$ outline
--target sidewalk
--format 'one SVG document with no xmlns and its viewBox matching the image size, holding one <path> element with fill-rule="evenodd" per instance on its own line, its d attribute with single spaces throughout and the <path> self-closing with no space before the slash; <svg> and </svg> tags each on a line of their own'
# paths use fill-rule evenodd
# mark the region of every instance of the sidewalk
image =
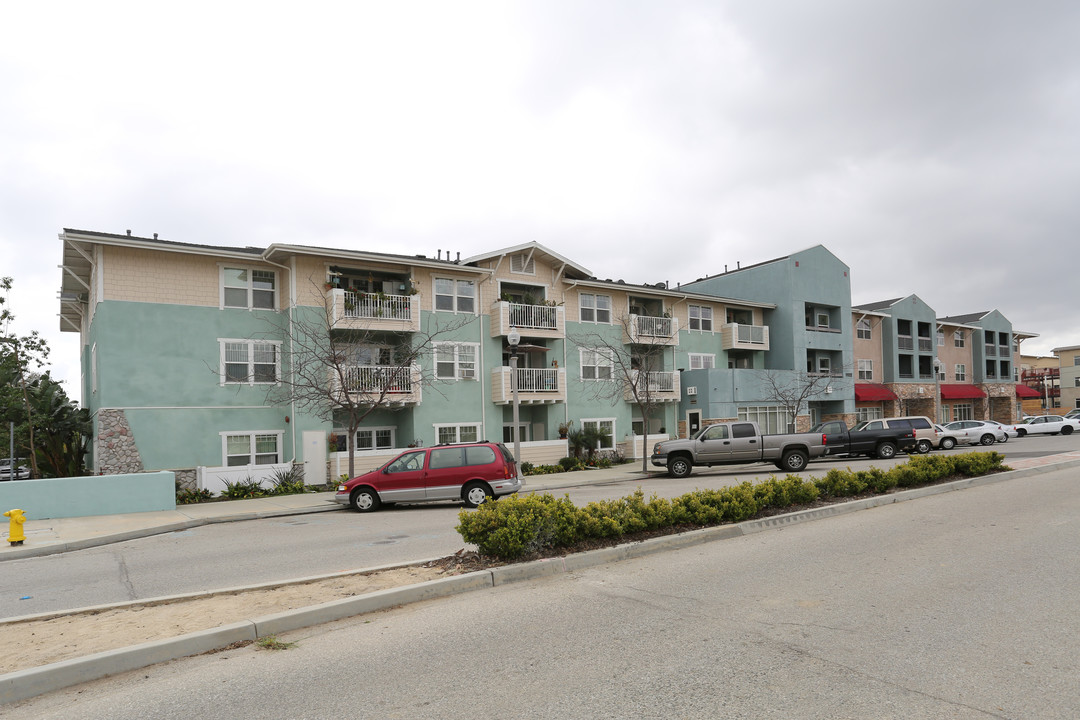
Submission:
<svg viewBox="0 0 1080 720">
<path fill-rule="evenodd" d="M 175 510 L 68 518 L 34 520 L 32 508 L 22 508 L 28 517 L 23 529 L 26 539 L 22 546 L 12 546 L 7 542 L 8 526 L 6 519 L 0 530 L 0 561 L 40 556 L 77 550 L 215 523 L 334 511 L 342 512 L 351 511 L 334 501 L 333 491 L 252 499 L 178 505 Z M 638 462 L 615 467 L 526 477 L 524 491 L 548 491 L 594 484 L 647 478 Z"/>
</svg>

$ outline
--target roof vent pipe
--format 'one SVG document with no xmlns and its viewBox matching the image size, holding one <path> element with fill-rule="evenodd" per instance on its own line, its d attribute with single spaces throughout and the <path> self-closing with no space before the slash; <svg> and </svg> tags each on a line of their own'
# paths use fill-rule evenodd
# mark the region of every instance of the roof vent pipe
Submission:
<svg viewBox="0 0 1080 720">
<path fill-rule="evenodd" d="M 132 234 L 132 231 L 129 229 L 127 229 L 126 232 L 127 236 L 129 236 L 129 238 Z"/>
<path fill-rule="evenodd" d="M 442 250 L 440 249 L 436 252 L 438 253 L 437 257 L 438 261 L 442 259 L 441 254 L 442 256 Z"/>
<path fill-rule="evenodd" d="M 154 232 L 156 233 L 153 233 L 153 239 L 157 240 L 158 238 L 158 233 Z"/>
<path fill-rule="evenodd" d="M 456 254 L 456 258 L 455 261 L 456 263 L 460 263 L 460 252 L 459 250 Z"/>
<path fill-rule="evenodd" d="M 740 269 L 741 265 L 741 261 L 737 261 L 737 269 Z"/>
</svg>

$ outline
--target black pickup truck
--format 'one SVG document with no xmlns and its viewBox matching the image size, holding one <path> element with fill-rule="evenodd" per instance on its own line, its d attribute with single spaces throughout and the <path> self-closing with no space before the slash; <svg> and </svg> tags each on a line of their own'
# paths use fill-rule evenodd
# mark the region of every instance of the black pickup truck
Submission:
<svg viewBox="0 0 1080 720">
<path fill-rule="evenodd" d="M 811 431 L 825 436 L 827 455 L 866 455 L 883 459 L 893 458 L 898 451 L 908 452 L 915 449 L 917 442 L 914 430 L 910 428 L 898 429 L 850 430 L 842 421 L 827 421 L 817 425 Z"/>
</svg>

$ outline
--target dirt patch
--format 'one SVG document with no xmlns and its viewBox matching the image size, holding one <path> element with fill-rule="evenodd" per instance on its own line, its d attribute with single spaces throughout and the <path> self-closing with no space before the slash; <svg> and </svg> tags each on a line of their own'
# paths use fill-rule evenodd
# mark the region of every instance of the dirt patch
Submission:
<svg viewBox="0 0 1080 720">
<path fill-rule="evenodd" d="M 475 553 L 462 552 L 425 565 L 397 568 L 272 588 L 214 595 L 208 597 L 132 605 L 101 611 L 68 614 L 48 619 L 19 622 L 0 622 L 0 630 L 7 648 L 19 648 L 18 652 L 0 653 L 0 675 L 105 651 L 178 636 L 257 617 L 473 571 L 499 563 L 487 563 Z"/>
</svg>

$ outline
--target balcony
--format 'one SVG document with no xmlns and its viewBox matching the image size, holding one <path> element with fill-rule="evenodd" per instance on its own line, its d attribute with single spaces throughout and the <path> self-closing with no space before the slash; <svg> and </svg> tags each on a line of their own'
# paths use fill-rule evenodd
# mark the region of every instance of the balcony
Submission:
<svg viewBox="0 0 1080 720">
<path fill-rule="evenodd" d="M 898 350 L 905 351 L 911 351 L 914 349 L 913 338 L 908 335 L 897 335 L 897 344 Z"/>
<path fill-rule="evenodd" d="M 332 329 L 376 330 L 406 332 L 418 332 L 420 325 L 419 301 L 417 295 L 392 295 L 381 293 L 361 293 L 335 288 L 330 290 L 332 310 Z"/>
<path fill-rule="evenodd" d="M 918 340 L 918 352 L 932 352 L 934 347 L 933 340 L 929 338 L 919 337 Z"/>
<path fill-rule="evenodd" d="M 680 373 L 669 371 L 655 371 L 647 372 L 633 371 L 632 381 L 638 388 L 642 399 L 647 399 L 654 402 L 678 402 L 681 398 L 681 392 Z M 626 387 L 624 395 L 625 401 L 634 402 L 634 395 L 631 387 Z"/>
<path fill-rule="evenodd" d="M 659 345 L 674 346 L 678 345 L 678 320 L 674 318 L 636 315 L 629 315 L 629 322 L 624 333 L 626 342 L 632 344 Z"/>
<path fill-rule="evenodd" d="M 565 338 L 565 309 L 561 306 L 525 304 L 498 300 L 492 307 L 491 318 L 491 333 L 493 338 L 508 335 L 511 329 L 516 327 L 523 336 L 538 338 Z"/>
<path fill-rule="evenodd" d="M 517 372 L 519 404 L 549 404 L 566 402 L 566 370 L 553 368 L 519 368 Z M 492 369 L 492 402 L 496 404 L 509 404 L 513 402 L 512 369 L 506 365 Z"/>
<path fill-rule="evenodd" d="M 416 366 L 407 367 L 399 366 L 342 366 L 340 375 L 331 368 L 330 383 L 335 395 L 344 391 L 352 401 L 364 404 L 399 405 L 415 405 L 421 402 L 421 381 L 420 368 Z"/>
<path fill-rule="evenodd" d="M 723 350 L 769 350 L 769 328 L 765 326 L 760 326 L 732 323 L 721 325 L 721 341 Z"/>
</svg>

